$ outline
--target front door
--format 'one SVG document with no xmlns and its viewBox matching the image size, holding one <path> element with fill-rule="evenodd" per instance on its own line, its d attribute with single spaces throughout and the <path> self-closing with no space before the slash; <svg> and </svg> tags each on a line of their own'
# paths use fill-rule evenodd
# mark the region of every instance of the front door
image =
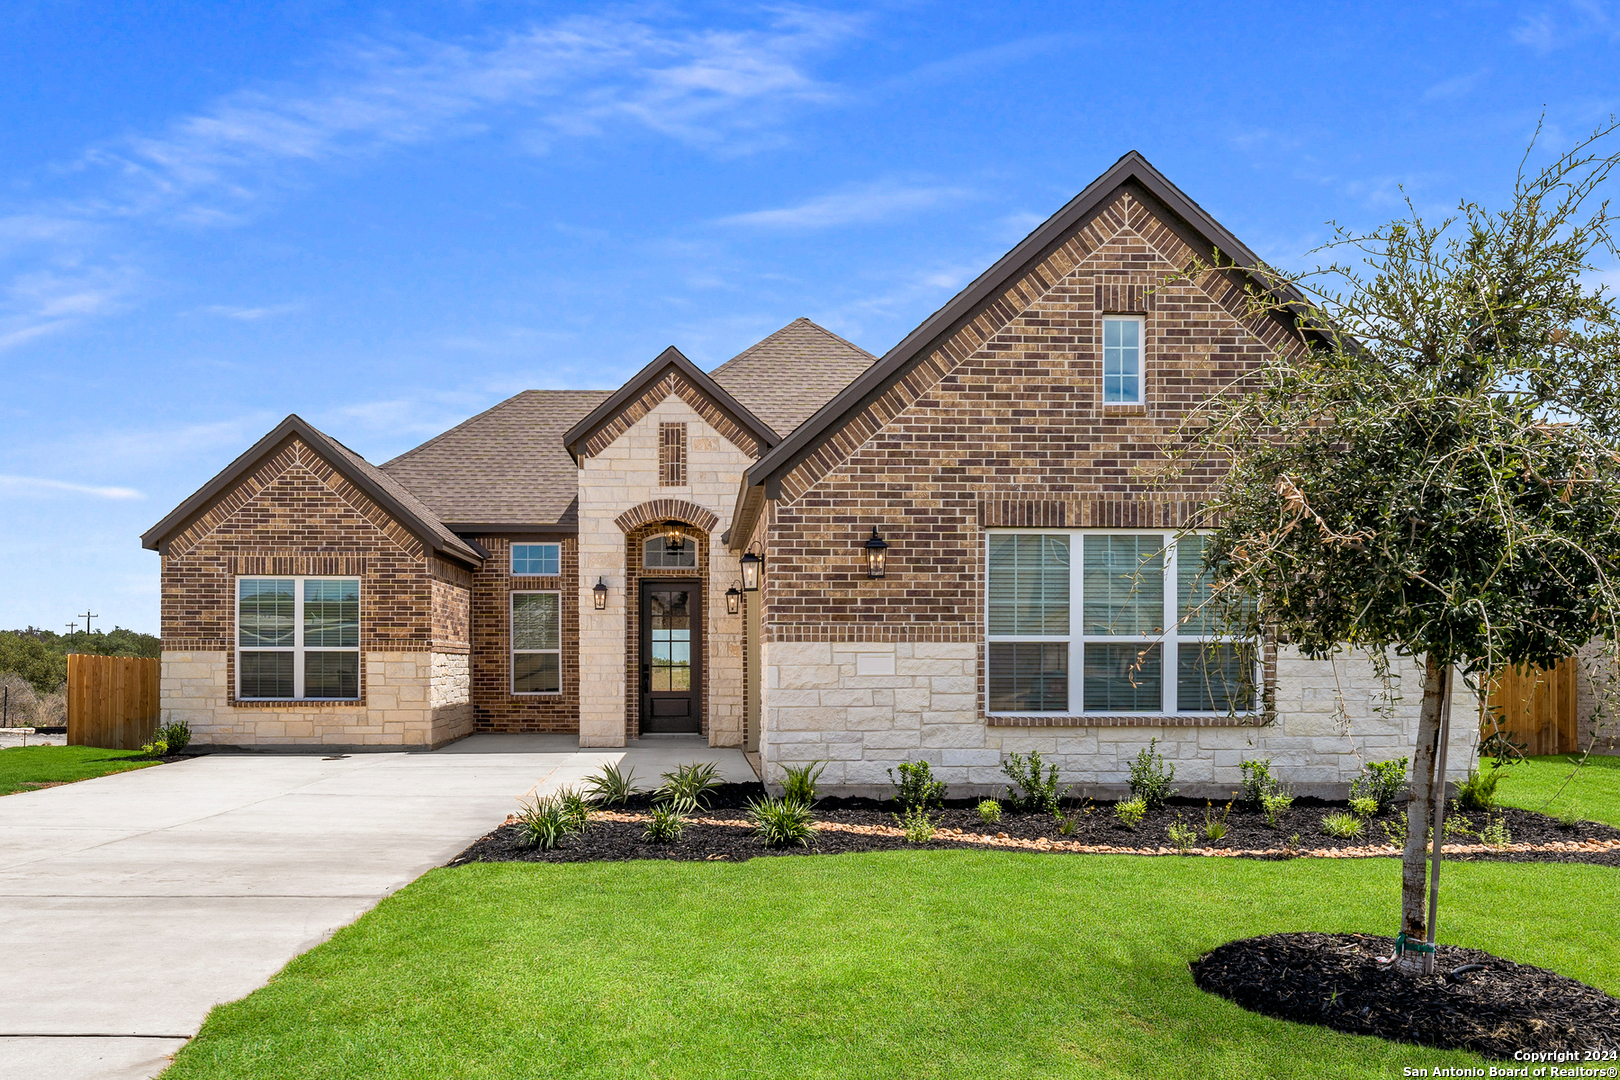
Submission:
<svg viewBox="0 0 1620 1080">
<path fill-rule="evenodd" d="M 702 638 L 701 588 L 699 581 L 650 578 L 641 579 L 640 629 L 642 696 L 641 731 L 646 733 L 701 732 Z"/>
</svg>

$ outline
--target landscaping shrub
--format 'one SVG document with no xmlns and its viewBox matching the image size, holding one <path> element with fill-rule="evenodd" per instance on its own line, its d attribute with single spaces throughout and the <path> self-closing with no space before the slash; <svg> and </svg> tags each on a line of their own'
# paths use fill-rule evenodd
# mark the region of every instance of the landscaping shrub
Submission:
<svg viewBox="0 0 1620 1080">
<path fill-rule="evenodd" d="M 166 742 L 161 737 L 143 744 L 140 749 L 141 755 L 152 757 L 161 757 L 167 754 L 168 750 Z"/>
<path fill-rule="evenodd" d="M 900 778 L 896 781 L 894 768 L 887 770 L 892 785 L 895 789 L 894 799 L 904 808 L 908 810 L 942 804 L 948 789 L 946 784 L 933 778 L 929 762 L 923 760 L 915 763 L 901 763 L 898 767 Z"/>
<path fill-rule="evenodd" d="M 655 794 L 655 800 L 660 803 L 681 801 L 688 803 L 695 809 L 708 807 L 712 789 L 722 784 L 718 764 L 710 762 L 693 762 L 661 775 L 663 783 Z"/>
<path fill-rule="evenodd" d="M 1342 811 L 1335 811 L 1324 816 L 1321 825 L 1322 831 L 1330 836 L 1341 839 L 1351 839 L 1360 838 L 1364 831 L 1363 822 L 1353 814 Z"/>
<path fill-rule="evenodd" d="M 936 826 L 926 807 L 921 805 L 908 808 L 903 816 L 895 814 L 895 820 L 904 833 L 907 842 L 921 844 L 932 840 L 935 834 Z"/>
<path fill-rule="evenodd" d="M 650 819 L 646 825 L 643 834 L 645 840 L 662 843 L 674 842 L 680 838 L 685 824 L 685 812 L 692 804 L 682 800 L 671 800 L 656 804 L 652 809 Z"/>
<path fill-rule="evenodd" d="M 156 736 L 166 744 L 167 752 L 171 754 L 181 753 L 189 744 L 193 735 L 188 722 L 179 720 L 160 725 Z"/>
<path fill-rule="evenodd" d="M 639 789 L 634 783 L 635 771 L 632 767 L 627 774 L 621 771 L 616 763 L 605 763 L 597 773 L 586 778 L 584 782 L 590 799 L 603 805 L 624 805 L 632 794 L 636 794 Z"/>
<path fill-rule="evenodd" d="M 1488 846 L 1499 849 L 1504 849 L 1512 843 L 1510 831 L 1503 818 L 1500 814 L 1493 819 L 1488 818 L 1486 826 L 1480 833 L 1480 839 Z"/>
<path fill-rule="evenodd" d="M 1376 799 L 1379 813 L 1389 810 L 1405 787 L 1408 758 L 1403 757 L 1395 760 L 1365 763 L 1362 772 L 1352 783 L 1350 794 L 1352 798 L 1369 796 Z"/>
<path fill-rule="evenodd" d="M 1142 801 L 1149 811 L 1161 809 L 1167 798 L 1177 793 L 1170 786 L 1175 774 L 1174 766 L 1170 765 L 1167 772 L 1163 757 L 1155 751 L 1157 739 L 1151 739 L 1149 747 L 1142 749 L 1130 766 L 1129 784 L 1133 797 Z"/>
<path fill-rule="evenodd" d="M 1369 818 L 1378 813 L 1378 804 L 1375 798 L 1368 796 L 1352 798 L 1349 803 L 1351 809 L 1358 817 Z"/>
<path fill-rule="evenodd" d="M 1032 751 L 1027 758 L 1013 752 L 1001 769 L 1014 783 L 1007 788 L 1009 802 L 1016 808 L 1028 811 L 1041 811 L 1056 814 L 1059 808 L 1058 765 L 1045 766 L 1038 751 Z"/>
<path fill-rule="evenodd" d="M 796 768 L 785 768 L 786 777 L 784 799 L 795 801 L 808 806 L 815 800 L 817 783 L 825 768 L 825 763 L 813 761 L 803 766 Z"/>
<path fill-rule="evenodd" d="M 977 804 L 977 811 L 982 821 L 987 824 L 999 824 L 1002 814 L 1002 808 L 999 801 L 992 799 L 984 799 Z"/>
<path fill-rule="evenodd" d="M 1564 807 L 1557 816 L 1560 827 L 1567 829 L 1575 827 L 1581 820 L 1580 812 L 1572 802 Z"/>
<path fill-rule="evenodd" d="M 582 833 L 588 824 L 590 806 L 585 797 L 573 788 L 566 788 L 557 793 L 556 798 L 563 810 L 569 833 Z"/>
<path fill-rule="evenodd" d="M 1261 808 L 1264 814 L 1265 823 L 1275 829 L 1280 823 L 1281 815 L 1290 808 L 1294 800 L 1291 794 L 1280 791 L 1262 797 Z"/>
<path fill-rule="evenodd" d="M 1222 815 L 1218 818 L 1214 817 L 1212 803 L 1207 802 L 1205 822 L 1203 829 L 1206 839 L 1213 842 L 1223 839 L 1228 834 L 1228 827 L 1226 822 L 1233 805 L 1230 801 L 1225 805 Z"/>
<path fill-rule="evenodd" d="M 1458 836 L 1469 837 L 1474 836 L 1473 822 L 1458 810 L 1456 801 L 1453 800 L 1451 812 L 1446 815 L 1443 827 L 1444 836 L 1449 840 Z"/>
<path fill-rule="evenodd" d="M 1192 827 L 1185 824 L 1179 817 L 1167 827 L 1167 835 L 1173 847 L 1181 853 L 1186 853 L 1191 850 L 1197 839 L 1197 831 Z"/>
<path fill-rule="evenodd" d="M 554 797 L 536 799 L 522 806 L 517 814 L 518 840 L 519 846 L 547 851 L 552 850 L 567 836 L 575 831 L 570 826 L 570 814 L 560 800 Z"/>
<path fill-rule="evenodd" d="M 752 803 L 746 808 L 754 826 L 753 831 L 767 846 L 780 847 L 791 845 L 808 846 L 816 831 L 813 814 L 808 804 L 790 800 L 766 798 Z"/>
<path fill-rule="evenodd" d="M 1499 769 L 1482 770 L 1477 767 L 1471 770 L 1467 778 L 1457 786 L 1457 803 L 1464 809 L 1482 811 L 1492 808 L 1496 801 L 1496 791 L 1500 776 Z"/>
<path fill-rule="evenodd" d="M 1117 803 L 1114 809 L 1115 816 L 1126 827 L 1134 830 L 1148 811 L 1146 805 L 1141 799 L 1133 799 Z"/>
<path fill-rule="evenodd" d="M 1270 758 L 1240 761 L 1244 802 L 1257 809 L 1262 808 L 1264 797 L 1280 793 L 1282 786 L 1270 773 Z"/>
</svg>

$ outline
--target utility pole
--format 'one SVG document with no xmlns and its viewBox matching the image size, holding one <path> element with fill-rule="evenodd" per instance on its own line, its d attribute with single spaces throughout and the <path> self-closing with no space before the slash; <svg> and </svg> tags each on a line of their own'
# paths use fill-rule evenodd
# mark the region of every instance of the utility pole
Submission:
<svg viewBox="0 0 1620 1080">
<path fill-rule="evenodd" d="M 87 606 L 87 612 L 83 613 L 85 620 L 86 634 L 91 633 L 91 624 L 90 620 L 99 616 L 91 612 Z"/>
<path fill-rule="evenodd" d="M 68 624 L 63 624 L 68 627 L 70 636 L 76 632 L 78 624 L 77 622 L 71 622 Z"/>
</svg>

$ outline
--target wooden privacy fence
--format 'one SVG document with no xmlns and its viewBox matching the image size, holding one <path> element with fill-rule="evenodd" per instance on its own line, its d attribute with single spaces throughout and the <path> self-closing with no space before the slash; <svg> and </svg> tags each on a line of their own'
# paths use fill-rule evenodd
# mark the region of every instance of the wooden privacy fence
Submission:
<svg viewBox="0 0 1620 1080">
<path fill-rule="evenodd" d="M 76 654 L 69 654 L 67 674 L 67 740 L 69 744 L 128 750 L 138 749 L 155 737 L 159 718 L 160 663 L 157 659 Z"/>
<path fill-rule="evenodd" d="M 1551 668 L 1520 667 L 1507 669 L 1492 682 L 1481 719 L 1483 737 L 1493 732 L 1492 716 L 1515 744 L 1524 744 L 1526 755 L 1547 755 L 1577 752 L 1577 659 L 1569 656 Z"/>
</svg>

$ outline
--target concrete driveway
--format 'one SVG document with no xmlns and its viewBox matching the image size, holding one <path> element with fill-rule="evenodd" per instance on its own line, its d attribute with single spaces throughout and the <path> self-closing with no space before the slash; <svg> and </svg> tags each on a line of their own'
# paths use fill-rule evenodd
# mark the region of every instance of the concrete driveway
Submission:
<svg viewBox="0 0 1620 1080">
<path fill-rule="evenodd" d="M 573 737 L 483 734 L 431 753 L 378 753 L 328 759 L 316 754 L 219 754 L 0 799 L 0 1079 L 152 1077 L 200 1026 L 210 1007 L 251 993 L 286 964 L 427 870 L 442 864 L 503 819 L 524 796 L 568 786 L 611 760 L 633 768 L 643 782 L 687 760 L 717 760 L 728 780 L 751 781 L 755 775 L 737 750 L 712 750 L 695 738 L 644 740 L 625 750 L 580 751 Z"/>
</svg>

